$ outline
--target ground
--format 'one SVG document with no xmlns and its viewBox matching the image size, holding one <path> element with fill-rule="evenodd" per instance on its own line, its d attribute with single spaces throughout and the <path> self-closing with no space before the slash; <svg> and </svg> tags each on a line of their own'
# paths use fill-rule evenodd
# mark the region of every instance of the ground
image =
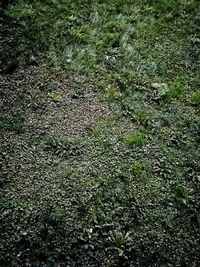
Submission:
<svg viewBox="0 0 200 267">
<path fill-rule="evenodd" d="M 199 202 L 200 162 L 200 120 L 199 116 L 200 94 L 200 55 L 199 51 L 200 37 L 199 24 L 200 7 L 198 1 L 131 1 L 78 1 L 74 4 L 63 1 L 18 1 L 0 7 L 4 18 L 0 20 L 1 64 L 0 90 L 1 98 L 0 128 L 1 148 L 0 217 L 1 223 L 0 266 L 85 266 L 90 267 L 99 266 L 200 266 Z"/>
</svg>

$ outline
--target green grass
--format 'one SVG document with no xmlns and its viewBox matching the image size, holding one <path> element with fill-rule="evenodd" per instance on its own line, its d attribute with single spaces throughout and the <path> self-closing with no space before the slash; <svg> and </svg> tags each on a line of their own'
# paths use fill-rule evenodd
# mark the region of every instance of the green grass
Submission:
<svg viewBox="0 0 200 267">
<path fill-rule="evenodd" d="M 174 82 L 170 85 L 169 90 L 167 93 L 167 98 L 171 98 L 178 97 L 181 93 L 183 89 L 183 86 L 180 81 L 178 81 L 178 80 Z"/>
<path fill-rule="evenodd" d="M 2 112 L 0 118 L 1 142 L 0 221 L 0 266 L 35 266 L 39 267 L 80 266 L 88 267 L 95 266 L 117 267 L 148 266 L 199 266 L 199 187 L 200 154 L 199 147 L 200 126 L 199 109 L 199 21 L 199 1 L 191 0 L 163 0 L 155 1 L 143 0 L 73 1 L 57 0 L 39 1 L 18 0 L 0 4 L 1 19 L 0 40 L 1 68 L 0 87 Z"/>
<path fill-rule="evenodd" d="M 143 133 L 139 133 L 141 132 L 133 134 L 128 134 L 124 136 L 124 141 L 127 145 L 132 147 L 133 146 L 140 146 L 144 144 L 146 140 L 145 134 Z"/>
<path fill-rule="evenodd" d="M 200 91 L 196 91 L 198 92 L 193 93 L 191 97 L 191 100 L 193 104 L 198 104 L 196 105 L 200 104 Z"/>
</svg>

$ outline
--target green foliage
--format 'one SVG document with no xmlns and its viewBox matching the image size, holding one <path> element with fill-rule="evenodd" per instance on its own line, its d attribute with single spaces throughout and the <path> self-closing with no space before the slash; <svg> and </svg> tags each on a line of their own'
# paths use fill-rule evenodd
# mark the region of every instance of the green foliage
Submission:
<svg viewBox="0 0 200 267">
<path fill-rule="evenodd" d="M 71 156 L 80 154 L 83 148 L 83 144 L 79 141 L 81 140 L 71 139 L 67 139 L 62 137 L 55 134 L 49 134 L 45 136 L 43 141 L 44 147 L 45 150 L 49 150 L 56 154 L 56 155 L 65 156 Z"/>
<path fill-rule="evenodd" d="M 129 134 L 124 135 L 123 139 L 126 144 L 131 147 L 136 146 L 142 146 L 146 141 L 146 135 L 142 132 L 137 132 L 139 133 Z"/>
<path fill-rule="evenodd" d="M 55 148 L 57 147 L 59 143 L 59 139 L 58 136 L 50 134 L 51 135 L 46 135 L 43 141 L 44 144 L 46 148 Z"/>
<path fill-rule="evenodd" d="M 173 189 L 174 196 L 177 201 L 183 203 L 184 205 L 188 204 L 189 199 L 189 195 L 187 191 L 188 191 L 187 188 L 186 189 L 183 185 L 182 186 L 180 182 L 179 184 L 175 185 Z"/>
<path fill-rule="evenodd" d="M 200 103 L 200 90 L 198 91 L 196 91 L 196 92 L 192 94 L 191 99 L 192 103 L 196 105 L 199 105 Z"/>
<path fill-rule="evenodd" d="M 116 232 L 110 234 L 109 240 L 110 244 L 111 245 L 117 248 L 121 248 L 124 244 L 125 246 L 126 241 L 128 240 L 129 234 L 130 233 L 125 233 L 120 231 L 116 231 Z"/>
<path fill-rule="evenodd" d="M 56 68 L 66 66 L 94 69 L 99 68 L 105 71 L 111 68 L 122 68 L 126 63 L 129 70 L 133 68 L 134 60 L 139 70 L 153 77 L 162 71 L 162 63 L 160 62 L 163 51 L 156 50 L 156 54 L 151 58 L 145 55 L 143 56 L 145 49 L 147 55 L 152 52 L 151 47 L 146 47 L 144 41 L 151 37 L 159 37 L 169 32 L 168 21 L 167 17 L 169 13 L 178 17 L 178 21 L 181 21 L 183 12 L 188 12 L 193 5 L 190 1 L 180 1 L 180 8 L 178 12 L 173 2 L 165 4 L 159 4 L 146 2 L 141 4 L 141 1 L 136 1 L 134 5 L 130 6 L 130 1 L 109 1 L 109 9 L 107 8 L 108 3 L 96 2 L 92 4 L 88 2 L 78 1 L 75 6 L 74 2 L 59 1 L 27 1 L 21 0 L 10 6 L 6 11 L 7 16 L 18 30 L 15 32 L 16 38 L 22 35 L 21 46 L 14 46 L 13 55 L 10 60 L 24 60 L 28 61 L 31 55 L 37 55 L 42 53 L 48 60 L 50 64 Z M 141 44 L 136 43 L 135 38 L 141 38 Z M 166 57 L 170 60 L 170 50 L 166 52 Z M 176 50 L 173 41 L 170 45 L 172 50 Z M 138 55 L 143 58 L 142 62 L 138 62 Z M 183 26 L 182 31 L 187 31 Z"/>
<path fill-rule="evenodd" d="M 132 170 L 134 175 L 139 176 L 142 174 L 142 167 L 141 163 L 137 162 L 135 164 L 134 162 L 133 169 Z"/>
<path fill-rule="evenodd" d="M 169 87 L 169 91 L 167 92 L 167 96 L 165 96 L 169 99 L 172 98 L 177 97 L 181 94 L 183 86 L 181 82 L 179 80 L 175 80 Z"/>
<path fill-rule="evenodd" d="M 50 100 L 55 103 L 59 102 L 60 98 L 60 97 L 59 93 L 55 92 L 51 92 L 53 93 L 49 93 Z"/>
<path fill-rule="evenodd" d="M 168 94 L 169 90 L 168 85 L 165 83 L 153 83 L 152 86 L 155 90 L 156 88 L 155 96 L 156 94 L 156 99 L 161 99 L 163 98 Z"/>
<path fill-rule="evenodd" d="M 105 90 L 104 97 L 105 100 L 112 101 L 118 99 L 120 97 L 120 93 L 113 87 L 110 85 L 108 85 Z"/>
<path fill-rule="evenodd" d="M 32 90 L 30 93 L 29 97 L 30 103 L 29 102 L 28 106 L 32 107 L 36 107 L 35 108 L 39 106 L 39 100 L 40 100 L 39 96 L 39 92 L 36 90 Z"/>
<path fill-rule="evenodd" d="M 181 94 L 182 90 L 183 87 L 181 82 L 178 79 L 174 81 L 174 82 L 169 85 L 165 83 L 152 83 L 152 86 L 155 90 L 155 99 L 160 100 L 170 100 L 171 98 L 175 98 L 179 96 Z"/>
</svg>

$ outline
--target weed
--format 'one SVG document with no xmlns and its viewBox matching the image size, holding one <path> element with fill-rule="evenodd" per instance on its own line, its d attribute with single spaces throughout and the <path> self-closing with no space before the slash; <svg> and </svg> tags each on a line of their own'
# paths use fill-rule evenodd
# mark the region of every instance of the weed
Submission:
<svg viewBox="0 0 200 267">
<path fill-rule="evenodd" d="M 165 83 L 153 83 L 152 86 L 155 90 L 156 88 L 155 94 L 155 98 L 159 100 L 160 99 L 161 99 L 165 98 L 169 91 L 169 88 L 167 84 Z"/>
<path fill-rule="evenodd" d="M 140 68 L 141 71 L 147 73 L 149 75 L 155 75 L 157 73 L 158 69 L 158 65 L 157 63 L 152 61 L 153 62 L 149 62 L 145 64 L 142 64 Z"/>
<path fill-rule="evenodd" d="M 104 97 L 105 100 L 111 101 L 115 100 L 119 98 L 121 94 L 114 88 L 110 85 L 109 84 L 105 90 Z"/>
<path fill-rule="evenodd" d="M 97 126 L 91 129 L 92 131 L 93 136 L 96 138 L 103 136 L 102 129 L 102 127 L 101 126 Z"/>
<path fill-rule="evenodd" d="M 198 91 L 196 91 L 196 92 L 192 94 L 191 98 L 191 102 L 195 105 L 199 105 L 200 103 L 200 90 Z"/>
<path fill-rule="evenodd" d="M 177 97 L 181 94 L 182 90 L 182 84 L 179 80 L 175 80 L 174 82 L 169 85 L 165 83 L 153 83 L 152 86 L 155 90 L 156 88 L 155 95 L 155 99 L 159 100 L 171 100 L 169 99 Z"/>
<path fill-rule="evenodd" d="M 139 123 L 139 124 L 144 125 L 144 127 L 148 126 L 148 121 L 149 123 L 151 116 L 150 118 L 150 114 L 144 111 L 144 112 L 139 113 L 137 117 L 137 119 Z"/>
<path fill-rule="evenodd" d="M 136 146 L 142 146 L 146 141 L 146 136 L 143 132 L 139 132 L 137 133 L 131 134 L 127 134 L 123 136 L 123 139 L 125 143 L 126 144 L 131 147 Z"/>
<path fill-rule="evenodd" d="M 117 248 L 121 248 L 127 241 L 129 237 L 129 233 L 127 231 L 127 233 L 120 231 L 114 231 L 116 232 L 112 232 L 111 231 L 110 236 L 108 239 L 111 245 Z"/>
<path fill-rule="evenodd" d="M 30 102 L 28 106 L 31 106 L 38 107 L 39 94 L 37 90 L 32 90 L 29 96 Z"/>
<path fill-rule="evenodd" d="M 143 168 L 141 164 L 142 163 L 136 162 L 133 166 L 132 170 L 134 175 L 139 176 L 141 175 L 143 171 Z"/>
<path fill-rule="evenodd" d="M 71 139 L 67 139 L 57 135 L 51 134 L 50 135 L 46 135 L 43 141 L 44 147 L 47 150 L 51 150 L 57 155 L 63 156 L 67 156 L 71 155 L 71 156 L 80 154 L 81 149 L 82 151 L 83 145 L 80 141 L 81 140 Z"/>
<path fill-rule="evenodd" d="M 30 98 L 33 102 L 37 102 L 35 101 L 37 100 L 39 96 L 37 91 L 35 90 L 33 90 L 30 95 Z"/>
<path fill-rule="evenodd" d="M 57 135 L 49 134 L 50 135 L 46 135 L 43 141 L 44 144 L 46 148 L 54 148 L 58 147 L 59 143 L 59 137 Z"/>
<path fill-rule="evenodd" d="M 185 205 L 188 203 L 189 199 L 189 196 L 188 191 L 181 183 L 179 184 L 178 184 L 173 187 L 173 191 L 175 199 L 179 202 Z"/>
<path fill-rule="evenodd" d="M 53 93 L 49 93 L 50 100 L 55 103 L 59 102 L 60 98 L 60 97 L 59 93 L 55 92 L 51 92 Z"/>
<path fill-rule="evenodd" d="M 179 80 L 175 80 L 169 87 L 169 89 L 166 95 L 167 100 L 168 99 L 177 97 L 181 94 L 183 86 L 181 82 Z"/>
<path fill-rule="evenodd" d="M 91 130 L 92 130 L 92 134 L 97 138 L 99 137 L 103 137 L 105 135 L 104 132 L 108 126 L 109 127 L 112 123 L 113 121 L 113 117 L 111 116 L 107 116 L 107 117 L 97 123 L 96 124 Z"/>
</svg>

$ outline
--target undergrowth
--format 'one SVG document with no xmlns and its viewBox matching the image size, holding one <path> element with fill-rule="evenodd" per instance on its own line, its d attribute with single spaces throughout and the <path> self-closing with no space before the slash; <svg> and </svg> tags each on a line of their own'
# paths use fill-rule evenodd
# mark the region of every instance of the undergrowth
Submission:
<svg viewBox="0 0 200 267">
<path fill-rule="evenodd" d="M 1 141 L 2 149 L 0 163 L 2 174 L 0 195 L 1 221 L 0 266 L 92 266 L 199 266 L 199 170 L 199 145 L 200 141 L 199 104 L 200 74 L 199 70 L 200 10 L 199 1 L 192 0 L 166 1 L 132 0 L 84 1 L 48 0 L 42 1 L 17 0 L 1 3 L 0 33 L 1 73 L 0 81 L 2 98 L 0 119 Z"/>
</svg>

